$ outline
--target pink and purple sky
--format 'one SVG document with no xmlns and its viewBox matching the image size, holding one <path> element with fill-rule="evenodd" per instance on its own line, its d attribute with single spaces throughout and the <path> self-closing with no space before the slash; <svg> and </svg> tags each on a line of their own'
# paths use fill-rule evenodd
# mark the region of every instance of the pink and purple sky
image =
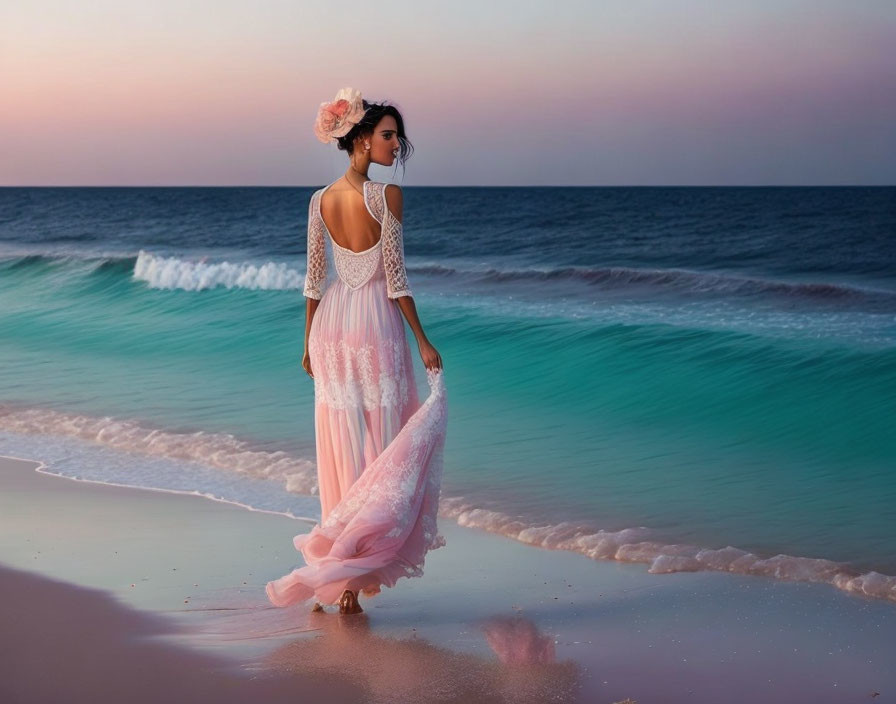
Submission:
<svg viewBox="0 0 896 704">
<path fill-rule="evenodd" d="M 613 1 L 545 0 L 324 2 L 200 0 L 31 0 L 0 3 L 0 185 L 319 185 L 335 179 L 347 167 L 347 155 L 317 141 L 311 129 L 318 106 L 345 85 L 360 89 L 366 99 L 391 101 L 402 110 L 415 151 L 403 181 L 407 185 L 843 185 L 896 184 L 896 3 L 891 0 Z M 374 166 L 370 177 L 401 182 L 401 172 Z"/>
</svg>

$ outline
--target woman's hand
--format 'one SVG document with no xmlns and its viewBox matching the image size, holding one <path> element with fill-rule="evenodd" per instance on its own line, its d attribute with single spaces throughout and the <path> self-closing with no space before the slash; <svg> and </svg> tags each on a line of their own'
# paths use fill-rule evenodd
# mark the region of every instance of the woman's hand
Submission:
<svg viewBox="0 0 896 704">
<path fill-rule="evenodd" d="M 303 355 L 302 364 L 303 369 L 307 372 L 309 376 L 313 379 L 313 375 L 311 365 L 309 353 L 307 348 L 306 348 Z"/>
<path fill-rule="evenodd" d="M 424 340 L 418 345 L 422 361 L 427 369 L 442 369 L 442 360 L 437 350 L 426 340 Z"/>
</svg>

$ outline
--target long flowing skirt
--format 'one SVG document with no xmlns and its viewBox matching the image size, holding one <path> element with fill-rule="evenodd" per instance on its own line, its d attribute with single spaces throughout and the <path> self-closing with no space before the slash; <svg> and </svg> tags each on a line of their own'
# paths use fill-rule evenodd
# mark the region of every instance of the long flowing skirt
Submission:
<svg viewBox="0 0 896 704">
<path fill-rule="evenodd" d="M 292 540 L 307 564 L 266 585 L 266 594 L 273 605 L 285 606 L 314 598 L 326 604 L 336 604 L 345 588 L 371 596 L 395 584 L 397 578 L 421 576 L 426 552 L 446 544 L 436 527 L 447 416 L 443 371 L 426 370 L 430 394 L 419 404 L 401 313 L 374 280 L 368 290 L 352 291 L 338 283 L 326 293 L 313 320 L 308 344 L 315 378 L 315 424 L 317 439 L 318 482 L 321 496 L 321 521 L 308 533 L 298 535 Z"/>
</svg>

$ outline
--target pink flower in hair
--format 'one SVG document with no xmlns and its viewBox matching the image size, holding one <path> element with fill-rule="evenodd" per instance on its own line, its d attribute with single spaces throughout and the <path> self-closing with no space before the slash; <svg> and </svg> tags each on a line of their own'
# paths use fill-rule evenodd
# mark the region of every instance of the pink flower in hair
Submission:
<svg viewBox="0 0 896 704">
<path fill-rule="evenodd" d="M 326 143 L 332 142 L 348 133 L 363 117 L 366 111 L 363 105 L 361 92 L 348 86 L 339 90 L 334 101 L 321 103 L 314 126 L 315 135 L 321 142 Z"/>
</svg>

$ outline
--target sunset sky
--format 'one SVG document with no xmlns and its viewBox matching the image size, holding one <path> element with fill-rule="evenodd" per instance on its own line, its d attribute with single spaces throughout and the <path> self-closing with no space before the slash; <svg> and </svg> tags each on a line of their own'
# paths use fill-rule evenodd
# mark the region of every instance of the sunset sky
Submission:
<svg viewBox="0 0 896 704">
<path fill-rule="evenodd" d="M 828 185 L 896 184 L 896 3 L 891 0 L 613 1 L 545 0 L 320 2 L 285 1 L 31 0 L 0 3 L 0 185 L 319 185 L 335 179 L 347 167 L 347 155 L 317 141 L 311 129 L 318 106 L 344 86 L 359 88 L 366 99 L 390 101 L 402 110 L 415 151 L 402 182 L 408 185 Z M 401 175 L 378 166 L 369 172 L 372 178 L 401 181 Z"/>
</svg>

